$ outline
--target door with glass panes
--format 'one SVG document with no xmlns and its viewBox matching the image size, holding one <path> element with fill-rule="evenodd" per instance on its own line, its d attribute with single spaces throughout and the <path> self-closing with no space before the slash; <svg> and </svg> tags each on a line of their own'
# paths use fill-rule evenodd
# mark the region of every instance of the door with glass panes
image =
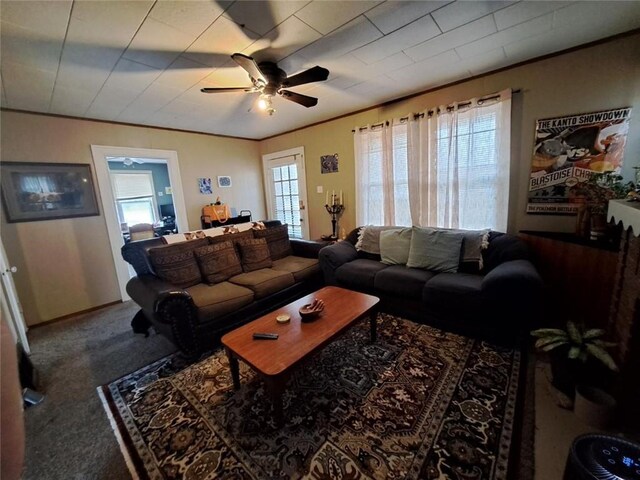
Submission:
<svg viewBox="0 0 640 480">
<path fill-rule="evenodd" d="M 304 163 L 304 152 L 302 147 L 263 156 L 265 187 L 267 198 L 268 218 L 280 220 L 284 224 L 288 225 L 289 234 L 291 238 L 309 238 L 306 209 L 307 202 Z"/>
</svg>

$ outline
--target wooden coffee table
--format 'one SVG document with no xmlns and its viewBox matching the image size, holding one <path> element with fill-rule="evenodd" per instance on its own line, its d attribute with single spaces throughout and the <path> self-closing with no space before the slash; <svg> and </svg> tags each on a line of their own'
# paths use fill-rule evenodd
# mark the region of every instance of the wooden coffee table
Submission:
<svg viewBox="0 0 640 480">
<path fill-rule="evenodd" d="M 221 340 L 228 357 L 235 390 L 240 389 L 239 359 L 246 363 L 264 380 L 271 397 L 275 417 L 278 423 L 282 423 L 282 394 L 290 374 L 303 360 L 311 356 L 364 317 L 370 316 L 371 342 L 376 341 L 376 307 L 379 301 L 377 297 L 329 285 L 319 290 L 253 321 L 223 336 Z M 317 318 L 309 322 L 303 323 L 298 312 L 299 308 L 305 304 L 313 302 L 314 297 L 325 301 L 325 309 Z M 279 334 L 278 340 L 254 340 L 252 336 L 254 332 Z M 290 323 L 278 324 L 275 317 L 281 314 L 288 314 L 291 318 Z"/>
</svg>

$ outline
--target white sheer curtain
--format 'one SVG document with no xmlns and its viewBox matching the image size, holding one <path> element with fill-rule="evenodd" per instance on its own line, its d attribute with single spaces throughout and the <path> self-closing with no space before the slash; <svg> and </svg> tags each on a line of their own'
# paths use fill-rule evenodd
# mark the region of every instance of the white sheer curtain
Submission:
<svg viewBox="0 0 640 480">
<path fill-rule="evenodd" d="M 379 128 L 356 129 L 355 142 L 357 188 L 356 216 L 358 224 L 435 226 L 449 228 L 476 229 L 488 228 L 505 231 L 507 226 L 509 186 L 511 90 L 505 90 L 492 100 L 473 99 L 467 102 L 432 109 L 433 115 L 425 112 L 422 118 Z"/>
<path fill-rule="evenodd" d="M 407 208 L 409 200 L 407 149 L 407 123 L 394 122 L 394 124 L 357 129 L 354 136 L 354 145 L 356 157 L 356 222 L 360 225 L 411 225 L 411 215 Z"/>
</svg>

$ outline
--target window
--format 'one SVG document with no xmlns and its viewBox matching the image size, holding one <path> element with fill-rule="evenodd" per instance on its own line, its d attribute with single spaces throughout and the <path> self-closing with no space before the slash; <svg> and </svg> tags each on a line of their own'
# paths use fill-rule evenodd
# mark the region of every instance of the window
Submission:
<svg viewBox="0 0 640 480">
<path fill-rule="evenodd" d="M 118 215 L 120 223 L 127 223 L 129 226 L 143 223 L 155 224 L 157 220 L 157 211 L 152 174 L 148 171 L 139 171 L 135 172 L 120 173 L 111 172 L 112 186 Z"/>
<path fill-rule="evenodd" d="M 357 182 L 357 212 L 363 215 L 359 219 L 359 225 L 371 224 L 378 225 L 412 225 L 409 208 L 409 191 L 407 153 L 407 124 L 399 124 L 389 127 L 375 128 L 360 137 L 362 141 L 359 147 L 361 153 L 358 158 L 365 161 L 358 163 L 356 172 Z"/>
<path fill-rule="evenodd" d="M 505 231 L 507 226 L 510 155 L 510 91 L 506 91 L 489 99 L 465 102 L 431 115 L 426 112 L 420 119 L 357 129 L 354 142 L 356 158 L 357 198 L 356 213 L 358 225 L 412 225 L 470 229 L 490 228 Z"/>
</svg>

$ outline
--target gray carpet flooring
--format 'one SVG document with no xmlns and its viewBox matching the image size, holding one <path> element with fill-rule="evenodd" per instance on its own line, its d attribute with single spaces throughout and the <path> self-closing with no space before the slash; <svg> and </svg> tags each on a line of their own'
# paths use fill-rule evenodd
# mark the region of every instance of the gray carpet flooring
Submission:
<svg viewBox="0 0 640 480">
<path fill-rule="evenodd" d="M 138 309 L 133 302 L 126 302 L 94 312 L 30 330 L 28 335 L 32 351 L 31 359 L 39 373 L 41 390 L 46 396 L 44 402 L 25 411 L 26 439 L 25 480 L 60 479 L 129 479 L 129 474 L 109 422 L 96 391 L 97 387 L 146 365 L 174 351 L 174 347 L 164 337 L 151 333 L 149 338 L 133 334 L 129 322 Z"/>
</svg>

